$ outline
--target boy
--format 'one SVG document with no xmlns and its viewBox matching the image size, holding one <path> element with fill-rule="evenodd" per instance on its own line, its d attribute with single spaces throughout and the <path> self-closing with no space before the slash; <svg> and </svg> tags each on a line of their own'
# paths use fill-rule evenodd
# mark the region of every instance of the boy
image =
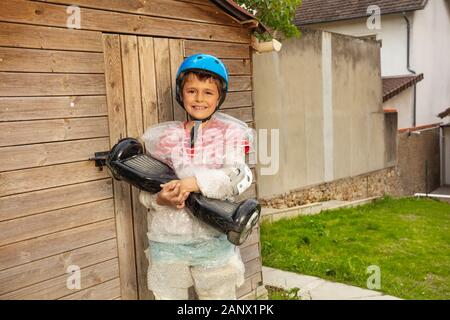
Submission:
<svg viewBox="0 0 450 320">
<path fill-rule="evenodd" d="M 228 241 L 225 235 L 194 217 L 185 206 L 185 201 L 191 192 L 200 192 L 208 198 L 233 200 L 233 196 L 241 193 L 245 190 L 236 191 L 236 187 L 230 177 L 230 172 L 245 165 L 245 153 L 249 152 L 253 140 L 251 131 L 246 124 L 230 116 L 216 112 L 224 101 L 228 87 L 228 73 L 222 62 L 214 56 L 198 54 L 187 58 L 180 67 L 177 74 L 176 93 L 177 100 L 189 114 L 189 121 L 183 122 L 175 121 L 158 124 L 147 129 L 142 139 L 145 143 L 146 149 L 152 156 L 172 166 L 180 180 L 175 180 L 162 185 L 162 190 L 155 195 L 142 191 L 140 195 L 140 202 L 149 209 L 148 220 L 148 229 L 149 247 L 146 252 L 149 261 L 148 278 L 148 288 L 153 291 L 156 299 L 168 299 L 175 300 L 188 298 L 188 288 L 194 286 L 199 299 L 236 299 L 235 290 L 244 282 L 244 266 L 237 248 Z"/>
</svg>

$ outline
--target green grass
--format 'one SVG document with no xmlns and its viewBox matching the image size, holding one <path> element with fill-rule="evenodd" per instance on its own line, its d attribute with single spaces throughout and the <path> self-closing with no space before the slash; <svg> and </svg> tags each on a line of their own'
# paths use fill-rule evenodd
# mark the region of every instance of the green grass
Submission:
<svg viewBox="0 0 450 320">
<path fill-rule="evenodd" d="M 394 199 L 386 197 L 370 204 L 356 208 L 335 210 L 312 216 L 306 216 L 288 220 L 282 220 L 272 224 L 263 223 L 261 227 L 261 236 L 263 265 L 366 288 L 368 278 L 371 274 L 367 273 L 367 266 L 378 265 L 381 271 L 381 287 L 380 292 L 406 299 L 450 299 L 450 204 L 426 198 L 410 198 Z"/>
<path fill-rule="evenodd" d="M 269 300 L 301 300 L 301 298 L 299 294 L 299 288 L 294 288 L 290 290 L 284 290 L 282 289 L 269 286 L 266 286 L 266 287 L 268 291 L 268 296 Z"/>
</svg>

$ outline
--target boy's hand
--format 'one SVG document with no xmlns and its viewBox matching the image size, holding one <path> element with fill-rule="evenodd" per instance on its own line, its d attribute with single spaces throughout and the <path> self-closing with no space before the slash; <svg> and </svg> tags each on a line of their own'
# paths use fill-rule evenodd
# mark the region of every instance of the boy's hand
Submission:
<svg viewBox="0 0 450 320">
<path fill-rule="evenodd" d="M 180 192 L 200 192 L 199 185 L 198 187 L 197 181 L 195 177 L 188 177 L 190 178 L 185 178 L 180 181 Z"/>
<path fill-rule="evenodd" d="M 191 177 L 180 180 L 173 180 L 165 184 L 160 185 L 163 189 L 162 191 L 166 190 L 172 193 L 166 195 L 170 197 L 172 198 L 163 200 L 168 200 L 168 205 L 176 206 L 176 208 L 180 209 L 185 207 L 185 201 L 191 192 L 200 192 L 197 182 L 195 177 Z M 177 191 L 179 193 L 176 195 Z M 163 196 L 166 196 L 164 193 Z"/>
<path fill-rule="evenodd" d="M 185 207 L 185 201 L 189 195 L 189 192 L 185 191 L 181 191 L 181 180 L 173 180 L 169 182 L 161 185 L 162 189 L 158 194 L 156 201 L 159 205 L 162 205 L 176 207 L 177 209 L 181 209 Z"/>
</svg>

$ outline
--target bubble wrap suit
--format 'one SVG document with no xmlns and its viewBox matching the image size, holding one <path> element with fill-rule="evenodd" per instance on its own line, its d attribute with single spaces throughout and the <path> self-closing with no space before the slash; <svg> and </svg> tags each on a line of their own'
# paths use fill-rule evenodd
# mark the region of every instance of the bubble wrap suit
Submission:
<svg viewBox="0 0 450 320">
<path fill-rule="evenodd" d="M 140 201 L 148 209 L 148 231 L 149 247 L 146 252 L 149 261 L 148 280 L 148 288 L 154 292 L 156 297 L 162 299 L 183 299 L 187 298 L 185 289 L 194 285 L 200 299 L 235 299 L 235 287 L 244 284 L 244 267 L 238 249 L 228 241 L 225 235 L 194 217 L 187 208 L 179 209 L 166 206 L 161 206 L 156 203 L 156 196 L 141 190 Z M 205 125 L 199 129 L 194 148 L 190 147 L 190 132 L 185 128 L 186 123 L 175 121 L 158 124 L 147 129 L 142 138 L 149 154 L 172 167 L 180 179 L 195 176 L 201 193 L 208 198 L 233 200 L 233 188 L 224 168 L 245 164 L 245 153 L 253 154 L 254 132 L 244 123 L 230 116 L 217 112 Z"/>
</svg>

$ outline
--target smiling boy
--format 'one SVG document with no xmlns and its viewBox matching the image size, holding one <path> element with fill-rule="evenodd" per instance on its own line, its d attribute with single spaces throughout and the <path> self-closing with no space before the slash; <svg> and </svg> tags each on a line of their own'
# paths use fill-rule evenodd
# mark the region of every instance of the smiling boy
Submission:
<svg viewBox="0 0 450 320">
<path fill-rule="evenodd" d="M 236 299 L 236 287 L 242 285 L 244 278 L 244 266 L 237 247 L 230 243 L 225 235 L 194 217 L 185 206 L 185 201 L 191 192 L 199 192 L 208 198 L 226 200 L 244 192 L 251 182 L 251 173 L 245 162 L 245 154 L 249 152 L 253 139 L 252 132 L 246 124 L 228 115 L 217 112 L 224 101 L 228 90 L 228 73 L 223 63 L 216 57 L 204 54 L 199 54 L 186 58 L 177 72 L 176 94 L 177 100 L 189 115 L 189 121 L 175 121 L 158 124 L 147 129 L 142 139 L 145 142 L 147 153 L 171 166 L 179 178 L 162 185 L 162 190 L 156 195 L 141 191 L 140 202 L 148 208 L 148 231 L 149 247 L 146 252 L 149 259 L 148 286 L 157 299 L 188 299 L 188 287 L 194 286 L 199 299 Z M 238 187 L 229 174 L 235 170 L 250 172 L 250 176 L 246 177 L 249 183 Z"/>
</svg>

